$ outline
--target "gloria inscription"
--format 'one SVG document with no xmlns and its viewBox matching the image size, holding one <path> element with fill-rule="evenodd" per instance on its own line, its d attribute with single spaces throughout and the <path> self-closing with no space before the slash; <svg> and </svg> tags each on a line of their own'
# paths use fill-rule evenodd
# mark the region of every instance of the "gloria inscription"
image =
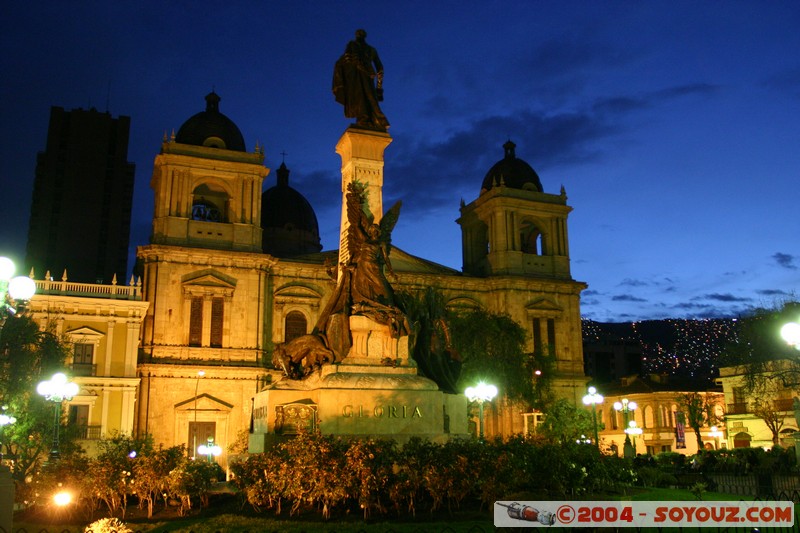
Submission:
<svg viewBox="0 0 800 533">
<path fill-rule="evenodd" d="M 387 405 L 389 406 L 376 405 L 371 409 L 362 405 L 353 406 L 348 404 L 343 406 L 341 411 L 344 418 L 382 418 L 407 419 L 422 418 L 422 412 L 419 406 L 398 405 Z"/>
</svg>

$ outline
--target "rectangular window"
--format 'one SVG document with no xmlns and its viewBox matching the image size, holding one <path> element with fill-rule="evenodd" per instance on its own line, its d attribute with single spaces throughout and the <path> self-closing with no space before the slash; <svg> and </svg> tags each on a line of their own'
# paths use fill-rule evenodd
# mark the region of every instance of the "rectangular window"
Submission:
<svg viewBox="0 0 800 533">
<path fill-rule="evenodd" d="M 534 355 L 540 356 L 542 353 L 541 322 L 540 318 L 533 318 L 532 331 L 532 338 L 534 346 Z"/>
<path fill-rule="evenodd" d="M 189 330 L 189 346 L 194 346 L 198 347 L 202 345 L 203 311 L 203 297 L 192 297 L 191 304 Z"/>
<path fill-rule="evenodd" d="M 94 363 L 93 359 L 94 349 L 94 345 L 87 343 L 76 343 L 74 345 L 72 371 L 74 376 L 94 376 Z"/>
<path fill-rule="evenodd" d="M 549 356 L 554 356 L 556 352 L 556 338 L 555 319 L 547 319 L 547 340 L 548 344 Z"/>
<path fill-rule="evenodd" d="M 224 299 L 220 297 L 216 297 L 212 299 L 211 316 L 210 346 L 218 348 L 222 347 L 223 327 L 224 305 Z"/>
</svg>

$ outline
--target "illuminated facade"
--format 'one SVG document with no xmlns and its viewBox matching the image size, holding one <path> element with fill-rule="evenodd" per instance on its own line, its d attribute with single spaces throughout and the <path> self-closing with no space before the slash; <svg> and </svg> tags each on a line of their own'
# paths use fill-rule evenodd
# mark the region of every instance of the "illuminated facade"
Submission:
<svg viewBox="0 0 800 533">
<path fill-rule="evenodd" d="M 144 321 L 138 373 L 141 380 L 137 417 L 137 432 L 151 434 L 164 445 L 187 444 L 189 448 L 210 437 L 224 449 L 251 427 L 253 396 L 268 382 L 282 379 L 282 372 L 271 368 L 272 346 L 310 332 L 335 288 L 329 265 L 337 263 L 338 251 L 320 252 L 315 215 L 297 216 L 297 209 L 306 209 L 299 199 L 283 222 L 272 215 L 281 207 L 269 202 L 274 193 L 260 195 L 268 172 L 261 149 L 248 153 L 238 128 L 219 111 L 219 96 L 208 95 L 206 111 L 191 117 L 173 138 L 165 140 L 155 162 L 151 185 L 156 199 L 151 244 L 138 248 L 138 258 L 143 267 L 143 295 L 150 304 Z M 462 206 L 460 222 L 464 236 L 464 273 L 392 249 L 397 289 L 441 288 L 450 307 L 481 307 L 508 314 L 529 331 L 528 350 L 548 350 L 556 355 L 552 386 L 556 393 L 579 403 L 587 382 L 583 374 L 579 296 L 585 285 L 570 278 L 566 194 L 544 194 L 540 184 L 531 184 L 532 169 L 514 155 L 513 145 L 506 144 L 506 157 L 488 174 L 477 200 Z M 486 411 L 486 435 L 520 434 L 525 428 L 524 410 L 499 399 Z M 287 186 L 285 174 L 279 176 L 278 187 Z"/>
<path fill-rule="evenodd" d="M 728 424 L 728 432 L 726 438 L 729 447 L 763 447 L 769 449 L 774 445 L 773 428 L 778 434 L 778 444 L 783 447 L 793 446 L 795 442 L 795 435 L 798 430 L 797 412 L 794 403 L 795 388 L 784 385 L 787 380 L 776 379 L 766 382 L 764 391 L 760 393 L 748 393 L 745 384 L 745 369 L 741 367 L 722 367 L 720 371 L 720 376 L 717 381 L 723 388 Z M 784 361 L 776 360 L 774 366 L 776 376 L 788 368 L 793 368 Z"/>
<path fill-rule="evenodd" d="M 676 452 L 685 455 L 693 455 L 699 452 L 694 430 L 687 424 L 685 412 L 678 399 L 679 395 L 696 391 L 687 380 L 655 375 L 646 378 L 636 376 L 626 377 L 614 385 L 598 386 L 599 392 L 604 395 L 603 403 L 597 406 L 598 421 L 604 425 L 600 435 L 601 447 L 623 455 L 626 436 L 625 429 L 630 427 L 631 420 L 641 432 L 629 433 L 635 454 L 648 454 L 653 455 L 663 452 Z M 716 449 L 728 447 L 724 437 L 725 425 L 723 394 L 719 391 L 700 390 L 704 403 L 710 407 L 714 416 L 700 430 L 704 449 Z M 615 403 L 621 404 L 624 400 L 636 404 L 636 408 L 625 413 L 615 408 Z"/>
<path fill-rule="evenodd" d="M 140 287 L 132 281 L 128 286 L 112 284 L 106 285 L 77 283 L 64 281 L 36 280 L 37 292 L 27 306 L 27 311 L 42 329 L 50 328 L 69 343 L 72 354 L 69 360 L 67 372 L 71 380 L 80 386 L 79 394 L 67 402 L 67 417 L 69 425 L 83 447 L 92 452 L 97 439 L 134 434 L 137 392 L 139 381 L 137 374 L 137 359 L 141 328 L 148 305 L 142 298 Z"/>
</svg>

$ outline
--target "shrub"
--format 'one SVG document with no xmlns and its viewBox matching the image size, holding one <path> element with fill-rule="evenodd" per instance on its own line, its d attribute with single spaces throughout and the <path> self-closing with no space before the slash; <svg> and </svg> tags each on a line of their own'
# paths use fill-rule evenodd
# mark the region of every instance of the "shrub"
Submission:
<svg viewBox="0 0 800 533">
<path fill-rule="evenodd" d="M 84 529 L 84 533 L 133 533 L 133 531 L 123 522 L 116 518 L 103 518 L 90 524 Z"/>
</svg>

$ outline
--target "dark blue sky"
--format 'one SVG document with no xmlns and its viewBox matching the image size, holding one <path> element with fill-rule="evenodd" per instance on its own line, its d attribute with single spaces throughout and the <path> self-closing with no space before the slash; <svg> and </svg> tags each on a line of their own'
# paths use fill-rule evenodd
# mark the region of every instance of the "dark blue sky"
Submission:
<svg viewBox="0 0 800 533">
<path fill-rule="evenodd" d="M 460 269 L 459 201 L 476 199 L 485 172 L 503 155 L 502 144 L 510 137 L 517 145 L 517 154 L 537 170 L 546 192 L 558 193 L 563 184 L 573 208 L 569 225 L 573 277 L 590 285 L 581 302 L 584 316 L 604 322 L 669 317 L 728 316 L 795 296 L 800 276 L 798 185 L 800 170 L 800 4 L 793 2 L 537 2 L 533 1 L 213 2 L 199 0 L 163 2 L 40 2 L 31 7 L 18 2 L 5 6 L 0 23 L 0 73 L 0 176 L 5 194 L 5 223 L 0 229 L 0 253 L 23 258 L 36 153 L 44 148 L 50 106 L 96 108 L 131 117 L 130 161 L 137 163 L 133 243 L 144 244 L 148 239 L 153 200 L 149 180 L 162 137 L 204 108 L 204 96 L 213 88 L 222 98 L 219 109 L 238 124 L 251 151 L 258 142 L 265 147 L 267 167 L 276 169 L 285 150 L 291 184 L 306 195 L 317 211 L 325 250 L 337 246 L 341 163 L 333 148 L 348 123 L 330 92 L 333 65 L 357 27 L 366 29 L 386 68 L 384 108 L 394 141 L 386 152 L 384 204 L 404 200 L 393 243 L 409 252 Z M 264 187 L 275 184 L 272 171 Z"/>
</svg>

